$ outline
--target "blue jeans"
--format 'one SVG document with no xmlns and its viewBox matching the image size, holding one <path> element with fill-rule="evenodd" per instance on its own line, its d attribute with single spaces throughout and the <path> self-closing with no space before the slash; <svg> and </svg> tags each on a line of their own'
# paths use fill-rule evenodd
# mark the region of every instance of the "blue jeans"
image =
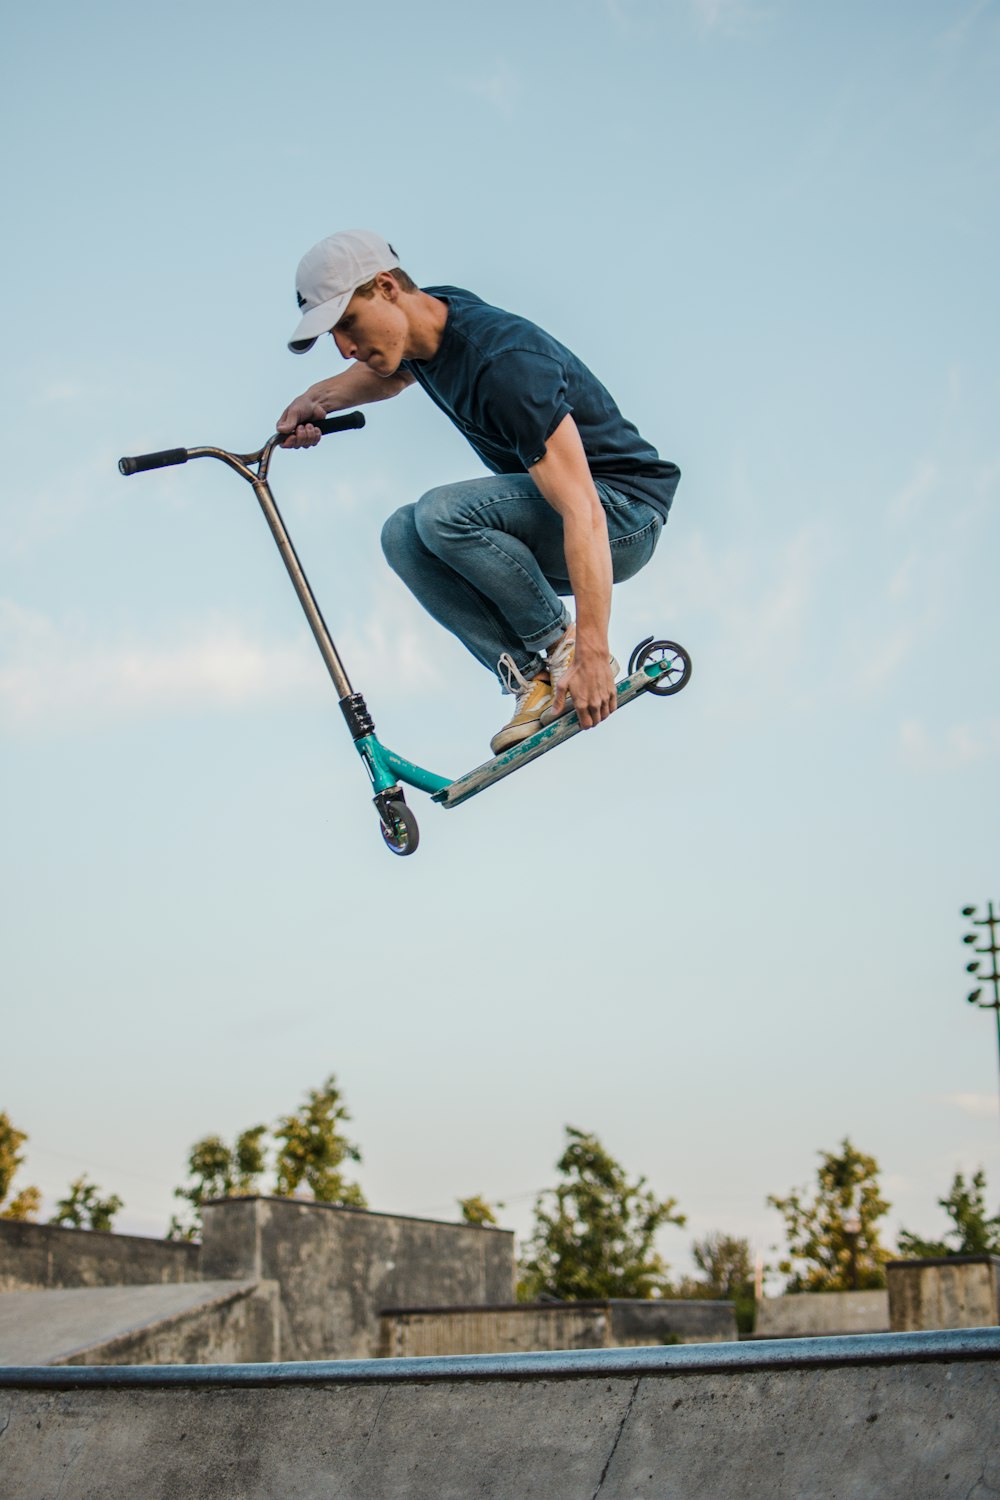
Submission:
<svg viewBox="0 0 1000 1500">
<path fill-rule="evenodd" d="M 495 673 L 499 656 L 508 652 L 526 678 L 534 676 L 542 666 L 541 652 L 557 643 L 572 619 L 561 598 L 572 593 L 564 552 L 562 519 L 543 497 L 528 474 L 482 477 L 432 489 L 414 505 L 401 507 L 385 522 L 381 541 L 387 561 L 428 612 L 459 639 L 482 664 Z M 614 583 L 629 579 L 652 558 L 664 520 L 652 506 L 597 482 L 596 487 L 607 519 Z"/>
</svg>

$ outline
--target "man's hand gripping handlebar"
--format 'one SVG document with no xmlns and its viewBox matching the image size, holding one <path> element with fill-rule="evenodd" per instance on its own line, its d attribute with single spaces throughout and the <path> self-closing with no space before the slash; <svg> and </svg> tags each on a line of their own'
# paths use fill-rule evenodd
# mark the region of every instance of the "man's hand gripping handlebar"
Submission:
<svg viewBox="0 0 1000 1500">
<path fill-rule="evenodd" d="M 118 467 L 121 473 L 126 476 L 141 472 L 185 463 L 193 456 L 200 456 L 205 450 L 177 448 L 158 452 L 120 458 Z M 365 418 L 363 413 L 357 411 L 329 417 L 312 423 L 322 435 L 365 426 Z M 277 432 L 260 451 L 261 455 L 266 448 L 276 443 L 282 445 L 290 434 Z"/>
</svg>

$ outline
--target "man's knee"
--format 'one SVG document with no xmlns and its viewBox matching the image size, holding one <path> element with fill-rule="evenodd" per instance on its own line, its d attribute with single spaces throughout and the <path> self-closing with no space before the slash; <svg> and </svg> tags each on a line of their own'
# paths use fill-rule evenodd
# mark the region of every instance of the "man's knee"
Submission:
<svg viewBox="0 0 1000 1500">
<path fill-rule="evenodd" d="M 469 523 L 467 487 L 462 484 L 440 486 L 430 490 L 421 497 L 413 508 L 416 533 L 426 548 L 438 556 L 442 547 L 447 547 L 448 542 L 461 536 Z"/>
<path fill-rule="evenodd" d="M 419 544 L 414 521 L 415 506 L 411 504 L 400 508 L 387 518 L 381 532 L 381 544 L 384 555 L 391 568 L 400 575 L 405 573 L 407 560 Z"/>
</svg>

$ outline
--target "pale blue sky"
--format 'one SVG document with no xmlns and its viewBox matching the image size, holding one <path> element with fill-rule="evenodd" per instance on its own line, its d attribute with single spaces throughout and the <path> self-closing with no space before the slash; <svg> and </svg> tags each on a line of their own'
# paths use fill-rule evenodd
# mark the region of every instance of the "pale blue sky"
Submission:
<svg viewBox="0 0 1000 1500">
<path fill-rule="evenodd" d="M 161 10 L 59 4 L 8 18 L 3 53 L 5 474 L 0 552 L 0 727 L 3 737 L 3 1048 L 0 1103 L 31 1136 L 27 1172 L 52 1201 L 82 1168 L 127 1200 L 120 1228 L 162 1233 L 192 1140 L 276 1117 L 332 1069 L 346 1090 L 373 1207 L 447 1216 L 459 1194 L 508 1200 L 507 1224 L 527 1230 L 532 1192 L 552 1182 L 565 1122 L 597 1131 L 613 1153 L 689 1214 L 690 1231 L 743 1233 L 765 1252 L 780 1227 L 764 1196 L 804 1182 L 845 1133 L 880 1160 L 896 1226 L 944 1228 L 934 1203 L 958 1168 L 1000 1176 L 993 1018 L 965 1006 L 960 906 L 998 896 L 997 562 L 1000 557 L 996 262 L 1000 152 L 1000 7 L 995 0 L 818 7 L 788 0 L 583 0 L 578 4 L 332 6 L 294 19 L 284 6 L 183 2 Z M 453 282 L 534 318 L 580 353 L 684 478 L 655 563 L 616 597 L 612 639 L 619 657 L 651 631 L 681 639 L 696 661 L 691 687 L 676 700 L 644 703 L 448 815 L 416 795 L 424 843 L 413 861 L 387 855 L 329 684 L 250 490 L 217 464 L 121 480 L 118 454 L 177 445 L 257 446 L 291 396 L 339 363 L 331 347 L 290 357 L 295 263 L 318 237 L 354 225 L 386 233 L 418 281 Z M 424 618 L 380 560 L 383 515 L 435 483 L 479 473 L 475 457 L 418 390 L 370 411 L 367 430 L 274 461 L 273 487 L 339 645 L 388 743 L 452 775 L 480 761 L 506 708 L 472 660 Z M 683 1266 L 690 1233 L 668 1232 L 663 1251 Z"/>
</svg>

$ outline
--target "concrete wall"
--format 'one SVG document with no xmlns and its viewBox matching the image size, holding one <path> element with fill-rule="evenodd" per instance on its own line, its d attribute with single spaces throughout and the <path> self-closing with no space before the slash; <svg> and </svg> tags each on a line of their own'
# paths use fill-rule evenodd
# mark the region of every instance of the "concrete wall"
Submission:
<svg viewBox="0 0 1000 1500">
<path fill-rule="evenodd" d="M 638 1346 L 737 1339 L 734 1306 L 728 1302 L 611 1299 L 604 1301 L 518 1304 L 440 1309 L 388 1309 L 382 1314 L 378 1352 L 381 1357 L 442 1356 Z"/>
<path fill-rule="evenodd" d="M 27 1366 L 264 1362 L 278 1359 L 279 1302 L 277 1285 L 269 1282 L 195 1282 L 191 1283 L 10 1292 L 0 1295 L 0 1365 Z"/>
<path fill-rule="evenodd" d="M 280 1298 L 274 1282 L 250 1283 L 206 1301 L 188 1311 L 124 1333 L 52 1364 L 104 1366 L 117 1365 L 198 1365 L 264 1363 L 279 1359 Z"/>
<path fill-rule="evenodd" d="M 738 1338 L 734 1304 L 725 1300 L 692 1299 L 610 1299 L 611 1333 L 609 1345 L 616 1347 L 634 1347 L 654 1344 L 731 1342 Z"/>
<path fill-rule="evenodd" d="M 890 1328 L 888 1292 L 884 1290 L 871 1291 L 802 1293 L 760 1299 L 756 1306 L 755 1338 L 819 1337 L 884 1332 Z"/>
<path fill-rule="evenodd" d="M 203 1211 L 202 1275 L 214 1279 L 277 1280 L 281 1290 L 280 1348 L 282 1360 L 363 1358 L 375 1355 L 379 1336 L 379 1310 L 387 1306 L 441 1307 L 461 1302 L 482 1304 L 513 1300 L 514 1242 L 510 1231 L 394 1216 L 288 1199 L 248 1198 L 207 1204 Z"/>
<path fill-rule="evenodd" d="M 910 1331 L 995 1326 L 1000 1324 L 1000 1257 L 987 1256 L 961 1256 L 890 1262 L 887 1267 L 888 1291 L 891 1326 L 894 1331 Z"/>
<path fill-rule="evenodd" d="M 514 1304 L 474 1308 L 455 1308 L 444 1311 L 422 1310 L 393 1310 L 382 1315 L 378 1353 L 382 1357 L 401 1357 L 528 1352 L 542 1350 L 607 1348 L 610 1340 L 610 1318 L 607 1304 Z"/>
<path fill-rule="evenodd" d="M 1000 1330 L 463 1359 L 225 1369 L 0 1371 L 0 1491 L 16 1500 L 368 1500 L 631 1500 L 966 1500 L 1000 1497 Z"/>
<path fill-rule="evenodd" d="M 0 1220 L 0 1292 L 57 1288 L 111 1286 L 192 1281 L 198 1278 L 199 1246 L 191 1244 L 24 1222 Z"/>
<path fill-rule="evenodd" d="M 0 1292 L 15 1296 L 89 1289 L 156 1288 L 171 1284 L 216 1281 L 275 1284 L 273 1291 L 203 1310 L 123 1343 L 115 1309 L 106 1300 L 90 1310 L 91 1346 L 106 1349 L 106 1362 L 159 1360 L 191 1362 L 374 1356 L 378 1337 L 378 1309 L 387 1302 L 434 1306 L 464 1302 L 497 1302 L 514 1296 L 513 1235 L 507 1231 L 393 1216 L 287 1199 L 227 1199 L 205 1206 L 202 1246 L 0 1220 Z M 33 1310 L 41 1343 L 59 1341 L 65 1309 L 43 1301 Z M 278 1307 L 276 1328 L 271 1330 L 264 1304 Z M 8 1321 L 15 1318 L 16 1307 L 6 1305 Z"/>
</svg>

